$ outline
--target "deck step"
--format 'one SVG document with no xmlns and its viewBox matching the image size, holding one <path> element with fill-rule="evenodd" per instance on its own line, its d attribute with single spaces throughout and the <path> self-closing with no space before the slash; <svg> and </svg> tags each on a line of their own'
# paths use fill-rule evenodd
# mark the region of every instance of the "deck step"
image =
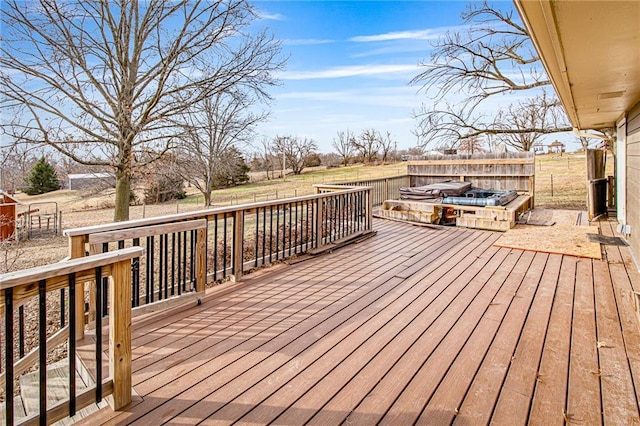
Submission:
<svg viewBox="0 0 640 426">
<path fill-rule="evenodd" d="M 51 407 L 58 402 L 69 398 L 68 359 L 66 358 L 48 366 L 47 371 L 47 406 Z M 24 404 L 23 416 L 39 413 L 39 371 L 20 376 L 21 404 Z M 61 420 L 55 425 L 68 425 L 98 410 L 107 403 L 103 401 L 100 405 L 92 404 L 77 412 L 75 416 Z M 79 393 L 88 388 L 87 383 L 76 372 L 76 392 Z"/>
</svg>

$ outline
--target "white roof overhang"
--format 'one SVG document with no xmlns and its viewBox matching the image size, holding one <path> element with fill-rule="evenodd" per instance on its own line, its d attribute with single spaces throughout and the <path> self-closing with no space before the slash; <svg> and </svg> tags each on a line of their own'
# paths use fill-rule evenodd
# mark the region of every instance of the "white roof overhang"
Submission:
<svg viewBox="0 0 640 426">
<path fill-rule="evenodd" d="M 574 127 L 580 129 L 601 129 L 610 127 L 640 100 L 640 1 L 601 1 L 515 0 L 516 7 L 530 34 L 533 42 Z"/>
</svg>

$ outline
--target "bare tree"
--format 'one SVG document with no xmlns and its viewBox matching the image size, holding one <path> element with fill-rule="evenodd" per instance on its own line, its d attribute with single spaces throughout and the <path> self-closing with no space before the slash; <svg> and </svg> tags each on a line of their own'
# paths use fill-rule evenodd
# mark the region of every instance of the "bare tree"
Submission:
<svg viewBox="0 0 640 426">
<path fill-rule="evenodd" d="M 12 145 L 0 147 L 0 189 L 7 190 L 14 190 L 21 187 L 25 184 L 25 180 L 29 172 L 38 159 L 28 147 L 24 145 Z"/>
<path fill-rule="evenodd" d="M 376 160 L 381 146 L 381 137 L 379 132 L 372 128 L 370 129 L 364 129 L 358 137 L 352 139 L 352 144 L 359 154 L 364 163 L 371 163 Z"/>
<path fill-rule="evenodd" d="M 272 144 L 281 157 L 283 154 L 286 160 L 286 165 L 290 167 L 295 175 L 300 175 L 305 165 L 306 159 L 319 148 L 314 140 L 306 138 L 302 138 L 288 135 L 290 136 L 276 136 Z"/>
<path fill-rule="evenodd" d="M 229 154 L 232 148 L 239 148 L 248 144 L 253 137 L 255 126 L 267 117 L 267 113 L 257 112 L 252 108 L 259 99 L 241 91 L 219 92 L 193 105 L 180 117 L 177 124 L 183 127 L 184 131 L 180 139 L 181 174 L 185 180 L 191 183 L 203 194 L 205 205 L 211 205 L 211 193 L 214 188 L 217 176 L 228 166 L 232 167 L 229 161 Z"/>
<path fill-rule="evenodd" d="M 414 114 L 418 121 L 416 132 L 424 144 L 433 143 L 453 147 L 466 138 L 487 134 L 502 134 L 537 133 L 541 134 L 562 132 L 572 130 L 561 105 L 555 97 L 545 95 L 539 90 L 552 85 L 532 44 L 527 29 L 515 19 L 514 10 L 502 10 L 492 7 L 485 2 L 479 5 L 470 5 L 461 18 L 467 26 L 466 32 L 450 32 L 435 42 L 430 61 L 422 64 L 426 69 L 412 80 L 413 84 L 419 85 L 433 99 Z M 512 122 L 497 123 L 495 116 L 508 116 L 507 112 L 501 110 L 496 114 L 483 114 L 481 110 L 486 100 L 503 94 L 522 93 L 530 99 L 524 103 L 544 101 L 541 110 L 552 115 L 554 119 L 544 119 L 545 123 L 555 121 L 555 127 L 522 128 Z M 446 101 L 460 96 L 464 98 L 458 102 Z"/>
<path fill-rule="evenodd" d="M 337 137 L 333 138 L 332 145 L 336 152 L 341 158 L 341 163 L 345 166 L 347 166 L 353 155 L 354 151 L 353 139 L 355 138 L 354 134 L 348 129 L 345 131 L 338 131 L 336 136 Z"/>
<path fill-rule="evenodd" d="M 536 141 L 538 141 L 544 134 L 551 133 L 550 129 L 554 129 L 558 128 L 558 123 L 566 118 L 563 112 L 561 115 L 556 107 L 550 105 L 543 93 L 543 95 L 532 99 L 527 99 L 516 104 L 512 104 L 498 114 L 493 125 L 499 140 L 519 151 L 530 151 Z M 515 128 L 520 129 L 520 132 L 507 132 Z M 503 129 L 507 131 L 501 134 Z"/>
<path fill-rule="evenodd" d="M 274 167 L 277 161 L 274 157 L 273 150 L 270 139 L 266 137 L 263 137 L 260 142 L 260 151 L 258 151 L 258 156 L 266 173 L 267 180 L 270 179 L 269 175 L 269 171 L 271 171 L 271 178 L 274 178 Z"/>
<path fill-rule="evenodd" d="M 383 136 L 380 137 L 380 150 L 382 157 L 382 161 L 385 162 L 388 160 L 388 156 L 391 152 L 393 147 L 394 149 L 397 145 L 397 141 L 394 139 L 388 130 L 383 138 Z"/>
<path fill-rule="evenodd" d="M 474 136 L 462 140 L 459 145 L 459 149 L 466 152 L 471 154 L 483 152 L 484 151 L 483 146 L 482 139 L 478 136 Z"/>
<path fill-rule="evenodd" d="M 2 10 L 3 41 L 0 45 L 1 93 L 0 107 L 13 118 L 2 125 L 3 131 L 16 141 L 49 145 L 80 163 L 92 165 L 107 165 L 113 169 L 116 177 L 115 221 L 129 218 L 129 197 L 132 178 L 138 168 L 157 159 L 170 149 L 181 130 L 175 126 L 175 120 L 192 105 L 228 88 L 240 86 L 266 97 L 265 87 L 274 84 L 273 72 L 282 68 L 283 62 L 279 60 L 280 44 L 266 32 L 251 34 L 248 28 L 257 15 L 247 0 L 195 1 L 128 1 L 70 0 L 62 2 L 6 0 Z"/>
</svg>

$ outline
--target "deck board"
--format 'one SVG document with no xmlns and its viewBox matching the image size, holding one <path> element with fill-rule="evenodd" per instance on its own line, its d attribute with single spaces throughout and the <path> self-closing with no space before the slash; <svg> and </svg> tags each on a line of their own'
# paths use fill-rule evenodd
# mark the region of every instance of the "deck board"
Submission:
<svg viewBox="0 0 640 426">
<path fill-rule="evenodd" d="M 603 417 L 617 419 L 619 423 L 627 424 L 640 423 L 633 383 L 624 345 L 619 317 L 608 266 L 604 262 L 594 263 L 594 286 L 595 296 L 598 301 L 596 308 L 596 321 L 598 341 L 597 346 L 601 381 L 602 403 Z"/>
<path fill-rule="evenodd" d="M 600 373 L 598 362 L 596 331 L 593 280 L 593 268 L 591 260 L 579 259 L 577 265 L 572 332 L 568 397 L 566 415 L 571 422 L 583 422 L 590 425 L 601 424 L 602 420 L 601 414 Z"/>
<path fill-rule="evenodd" d="M 606 261 L 583 259 L 492 246 L 499 234 L 487 231 L 416 227 L 397 222 L 375 221 L 377 236 L 326 254 L 302 259 L 264 275 L 248 276 L 245 282 L 205 298 L 203 304 L 176 311 L 170 316 L 152 315 L 133 328 L 133 384 L 140 398 L 119 413 L 106 408 L 80 421 L 85 424 L 267 424 L 301 424 L 380 423 L 397 424 L 482 424 L 560 424 L 567 419 L 588 424 L 637 422 L 640 333 L 630 294 L 635 279 L 625 247 L 605 246 Z M 615 234 L 610 223 L 602 223 L 602 234 Z"/>
<path fill-rule="evenodd" d="M 557 414 L 565 412 L 571 336 L 571 322 L 573 307 L 573 299 L 576 271 L 576 257 L 564 256 L 562 262 L 555 298 L 549 321 L 547 334 L 538 375 L 530 420 L 531 424 L 564 425 L 564 417 Z M 556 415 L 550 417 L 547 413 L 555 413 Z"/>
<path fill-rule="evenodd" d="M 527 422 L 529 410 L 538 375 L 538 370 L 554 296 L 562 259 L 560 255 L 550 255 L 537 285 L 537 290 L 527 316 L 518 342 L 515 349 L 492 419 L 493 424 L 523 424 Z"/>
</svg>

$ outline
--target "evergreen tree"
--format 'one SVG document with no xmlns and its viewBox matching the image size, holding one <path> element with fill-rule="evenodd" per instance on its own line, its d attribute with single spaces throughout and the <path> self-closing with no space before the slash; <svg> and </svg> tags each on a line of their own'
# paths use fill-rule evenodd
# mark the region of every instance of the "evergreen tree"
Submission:
<svg viewBox="0 0 640 426">
<path fill-rule="evenodd" d="M 35 164 L 26 180 L 27 187 L 25 188 L 25 192 L 29 195 L 35 195 L 42 194 L 56 190 L 60 188 L 60 183 L 55 170 L 53 166 L 46 161 L 44 157 L 40 157 L 42 158 Z"/>
<path fill-rule="evenodd" d="M 225 188 L 240 185 L 249 181 L 248 173 L 250 168 L 246 163 L 240 151 L 234 147 L 229 147 L 223 154 L 213 176 L 213 188 Z"/>
</svg>

